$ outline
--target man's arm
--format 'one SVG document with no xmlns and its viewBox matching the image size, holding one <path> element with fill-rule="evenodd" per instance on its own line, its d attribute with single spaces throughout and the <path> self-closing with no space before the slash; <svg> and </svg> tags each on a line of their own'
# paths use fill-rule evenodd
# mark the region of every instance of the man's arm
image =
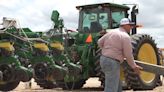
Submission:
<svg viewBox="0 0 164 92">
<path fill-rule="evenodd" d="M 127 37 L 123 39 L 123 54 L 126 59 L 126 60 L 131 67 L 134 68 L 136 67 L 136 63 L 134 62 L 134 58 L 132 52 L 132 48 L 131 41 L 130 37 Z"/>
<path fill-rule="evenodd" d="M 99 44 L 97 45 L 101 48 L 103 48 L 104 43 L 106 35 L 106 34 L 100 38 L 97 43 Z"/>
<path fill-rule="evenodd" d="M 123 53 L 126 58 L 126 60 L 130 66 L 131 66 L 135 73 L 140 74 L 140 70 L 144 69 L 143 68 L 139 66 L 134 62 L 134 58 L 132 52 L 132 48 L 131 41 L 130 37 L 128 37 L 124 39 L 123 44 Z"/>
</svg>

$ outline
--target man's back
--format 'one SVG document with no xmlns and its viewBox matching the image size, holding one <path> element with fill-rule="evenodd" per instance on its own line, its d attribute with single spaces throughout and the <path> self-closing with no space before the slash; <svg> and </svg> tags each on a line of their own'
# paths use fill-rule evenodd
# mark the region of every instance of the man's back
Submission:
<svg viewBox="0 0 164 92">
<path fill-rule="evenodd" d="M 122 29 L 121 28 L 119 29 L 111 30 L 109 33 L 105 34 L 105 36 L 101 38 L 100 39 L 98 43 L 99 43 L 99 45 L 102 49 L 102 55 L 113 58 L 117 59 L 121 61 L 123 61 L 124 58 L 123 53 L 124 45 L 123 47 L 124 41 L 124 40 L 129 39 L 130 39 L 129 35 Z"/>
</svg>

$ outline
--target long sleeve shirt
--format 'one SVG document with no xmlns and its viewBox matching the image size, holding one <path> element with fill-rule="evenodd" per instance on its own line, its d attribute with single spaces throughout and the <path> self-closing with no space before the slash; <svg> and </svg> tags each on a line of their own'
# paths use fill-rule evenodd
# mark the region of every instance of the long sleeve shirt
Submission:
<svg viewBox="0 0 164 92">
<path fill-rule="evenodd" d="M 131 39 L 130 37 L 124 29 L 120 27 L 119 29 L 112 30 L 103 36 L 98 40 L 98 44 L 99 46 L 102 50 L 102 55 L 106 56 L 107 57 L 113 58 L 119 60 L 121 62 L 125 61 L 124 60 L 125 57 L 126 59 L 126 60 L 131 67 L 134 68 L 136 67 L 136 63 L 134 62 L 134 58 L 132 52 L 132 48 Z"/>
</svg>

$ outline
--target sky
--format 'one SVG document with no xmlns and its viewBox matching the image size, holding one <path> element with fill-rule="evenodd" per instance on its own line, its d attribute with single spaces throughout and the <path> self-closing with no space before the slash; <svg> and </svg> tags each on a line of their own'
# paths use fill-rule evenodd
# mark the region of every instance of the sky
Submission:
<svg viewBox="0 0 164 92">
<path fill-rule="evenodd" d="M 138 4 L 139 12 L 137 16 L 137 23 L 143 25 L 143 27 L 139 29 L 138 33 L 143 33 L 150 34 L 160 48 L 164 48 L 164 8 L 163 4 L 164 2 L 163 0 L 159 1 L 155 0 L 0 0 L 0 23 L 2 23 L 2 19 L 3 17 L 7 17 L 16 19 L 19 23 L 19 27 L 27 27 L 31 29 L 33 31 L 45 31 L 51 28 L 53 24 L 50 18 L 53 10 L 58 10 L 60 14 L 60 16 L 64 21 L 65 27 L 68 29 L 73 29 L 73 30 L 77 29 L 78 23 L 78 11 L 75 7 L 79 5 L 91 4 L 98 3 L 109 2 L 121 4 Z"/>
</svg>

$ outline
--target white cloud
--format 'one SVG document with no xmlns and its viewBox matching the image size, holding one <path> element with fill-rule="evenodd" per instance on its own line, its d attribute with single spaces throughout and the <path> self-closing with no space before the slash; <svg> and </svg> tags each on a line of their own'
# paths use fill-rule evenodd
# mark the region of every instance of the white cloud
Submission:
<svg viewBox="0 0 164 92">
<path fill-rule="evenodd" d="M 15 18 L 19 20 L 21 25 L 24 27 L 29 27 L 34 30 L 43 30 L 43 31 L 51 27 L 52 23 L 50 19 L 52 10 L 58 10 L 60 14 L 60 16 L 64 19 L 65 25 L 65 26 L 69 28 L 76 29 L 78 24 L 78 10 L 76 10 L 75 6 L 80 5 L 90 4 L 97 3 L 109 2 L 109 0 L 72 0 L 48 0 L 50 1 L 42 0 L 2 0 L 0 8 L 1 11 L 6 11 L 2 13 L 4 14 L 0 14 L 1 19 L 3 16 Z M 137 0 L 131 1 L 133 0 L 110 0 L 112 3 L 112 1 L 116 3 L 125 3 L 125 1 L 127 1 L 129 3 L 135 3 L 133 2 Z"/>
<path fill-rule="evenodd" d="M 164 10 L 163 12 L 164 7 L 162 4 L 164 1 L 148 0 L 149 1 L 145 0 L 1 0 L 0 3 L 0 19 L 1 21 L 2 17 L 6 17 L 15 18 L 20 21 L 21 27 L 28 27 L 34 31 L 44 31 L 48 29 L 52 26 L 52 22 L 50 19 L 52 10 L 58 10 L 60 14 L 60 18 L 61 16 L 64 20 L 65 26 L 66 27 L 70 29 L 77 29 L 78 23 L 78 10 L 76 10 L 75 6 L 80 5 L 91 4 L 95 3 L 112 2 L 122 4 L 138 4 L 139 6 L 138 23 L 142 24 L 144 29 L 143 32 L 153 35 L 154 38 L 158 40 L 158 44 L 163 44 L 160 42 L 164 42 L 164 41 L 159 41 L 158 39 L 160 36 L 160 40 L 162 36 L 163 38 L 164 28 Z M 146 30 L 155 30 L 151 32 Z"/>
</svg>

